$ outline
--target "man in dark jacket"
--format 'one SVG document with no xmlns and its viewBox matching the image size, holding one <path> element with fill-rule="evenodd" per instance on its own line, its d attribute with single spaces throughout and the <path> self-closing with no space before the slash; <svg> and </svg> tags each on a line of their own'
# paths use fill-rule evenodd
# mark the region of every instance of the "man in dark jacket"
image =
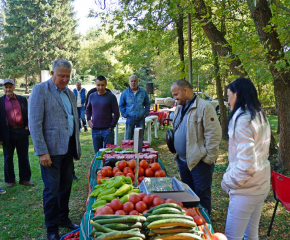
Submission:
<svg viewBox="0 0 290 240">
<path fill-rule="evenodd" d="M 12 187 L 16 184 L 15 177 L 13 161 L 13 157 L 15 148 L 16 148 L 18 157 L 19 173 L 19 184 L 27 186 L 31 186 L 34 184 L 30 182 L 31 173 L 28 155 L 29 139 L 28 121 L 27 106 L 27 99 L 22 96 L 14 94 L 15 89 L 15 85 L 13 79 L 5 79 L 4 82 L 4 87 L 3 87 L 5 95 L 0 98 L 0 128 L 1 126 L 0 144 L 3 145 L 4 159 L 4 164 L 5 182 L 7 183 L 6 187 Z"/>
</svg>

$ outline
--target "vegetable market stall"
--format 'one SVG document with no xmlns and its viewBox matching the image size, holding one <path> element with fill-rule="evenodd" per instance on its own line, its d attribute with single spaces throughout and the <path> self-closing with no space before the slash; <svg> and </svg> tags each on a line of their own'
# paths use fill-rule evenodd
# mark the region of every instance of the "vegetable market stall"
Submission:
<svg viewBox="0 0 290 240">
<path fill-rule="evenodd" d="M 101 159 L 97 159 L 100 155 L 102 153 L 98 152 L 92 161 L 91 164 L 90 168 L 88 172 L 88 182 L 89 194 L 87 200 L 86 207 L 86 211 L 81 221 L 80 230 L 80 239 L 86 240 L 90 240 L 95 239 L 90 234 L 93 229 L 93 225 L 92 225 L 91 221 L 96 214 L 92 207 L 95 201 L 95 197 L 90 197 L 90 195 L 95 188 L 97 185 L 98 187 L 97 178 L 97 170 L 103 167 L 103 160 Z M 201 239 L 211 239 L 211 237 L 213 233 L 212 225 L 211 224 L 210 219 L 206 211 L 201 206 L 193 208 L 196 212 L 203 220 L 204 224 L 198 226 L 198 230 L 205 232 Z M 163 170 L 165 170 L 165 168 L 160 158 L 158 158 L 158 162 Z"/>
</svg>

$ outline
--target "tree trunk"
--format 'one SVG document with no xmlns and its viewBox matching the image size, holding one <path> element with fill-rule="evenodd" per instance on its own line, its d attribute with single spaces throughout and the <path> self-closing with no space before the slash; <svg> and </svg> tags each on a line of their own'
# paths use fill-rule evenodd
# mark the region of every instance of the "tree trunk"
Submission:
<svg viewBox="0 0 290 240">
<path fill-rule="evenodd" d="M 290 101 L 290 75 L 289 64 L 285 58 L 282 46 L 279 39 L 278 34 L 275 27 L 269 22 L 272 17 L 271 9 L 267 0 L 247 0 L 248 5 L 250 9 L 252 18 L 253 18 L 260 41 L 264 47 L 267 51 L 267 60 L 270 66 L 270 70 L 274 80 L 274 86 L 277 96 L 278 108 L 278 112 L 280 123 L 280 133 L 279 154 L 279 158 L 282 162 L 282 166 L 284 171 L 290 171 Z M 285 62 L 286 68 L 277 69 L 275 65 L 278 60 Z M 271 31 L 263 31 L 266 27 Z"/>
<path fill-rule="evenodd" d="M 272 130 L 271 132 L 271 140 L 269 150 L 269 156 L 271 157 L 278 153 L 278 149 L 276 141 L 273 135 Z"/>
<path fill-rule="evenodd" d="M 225 58 L 225 57 L 229 58 L 228 61 L 228 65 L 232 73 L 232 74 L 236 75 L 240 77 L 244 77 L 247 76 L 247 73 L 243 67 L 240 60 L 237 55 L 236 55 L 232 52 L 232 48 L 231 46 L 226 40 L 224 36 L 223 32 L 219 31 L 216 26 L 215 26 L 211 20 L 211 14 L 209 14 L 206 6 L 204 2 L 204 0 L 192 0 L 193 5 L 195 9 L 195 11 L 194 16 L 202 23 L 202 27 L 207 37 L 214 48 L 221 57 Z"/>
<path fill-rule="evenodd" d="M 26 86 L 25 93 L 28 94 L 29 94 L 29 86 L 28 77 L 29 76 L 25 75 L 26 82 Z"/>
<path fill-rule="evenodd" d="M 277 98 L 278 100 L 276 89 L 274 86 L 274 91 L 275 101 L 275 105 L 278 118 L 277 129 L 277 134 L 280 134 L 280 123 L 279 114 L 278 106 L 278 102 Z"/>
<path fill-rule="evenodd" d="M 178 19 L 176 19 L 174 20 L 176 25 L 177 34 L 178 38 L 178 50 L 180 61 L 182 63 L 182 67 L 181 71 L 183 76 L 185 74 L 184 55 L 184 44 L 183 27 L 183 13 L 179 13 L 178 15 Z"/>
<path fill-rule="evenodd" d="M 214 68 L 216 80 L 216 89 L 218 98 L 220 113 L 221 125 L 222 131 L 222 135 L 224 139 L 227 139 L 228 137 L 228 133 L 227 135 L 228 129 L 226 109 L 226 108 L 224 104 L 223 95 L 223 91 L 221 83 L 221 77 L 219 71 L 219 65 L 217 53 L 213 46 L 212 45 L 212 49 L 214 60 Z"/>
</svg>

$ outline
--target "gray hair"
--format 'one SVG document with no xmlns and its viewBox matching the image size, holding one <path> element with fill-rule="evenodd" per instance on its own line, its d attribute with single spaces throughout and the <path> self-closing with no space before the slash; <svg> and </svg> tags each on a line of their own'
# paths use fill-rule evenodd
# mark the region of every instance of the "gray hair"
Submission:
<svg viewBox="0 0 290 240">
<path fill-rule="evenodd" d="M 191 84 L 187 81 L 183 79 L 180 79 L 176 81 L 171 85 L 174 86 L 179 86 L 181 88 L 187 88 L 192 90 L 193 89 Z"/>
<path fill-rule="evenodd" d="M 70 62 L 64 59 L 56 59 L 53 63 L 52 70 L 53 72 L 57 72 L 60 69 L 72 70 L 72 66 Z"/>
<path fill-rule="evenodd" d="M 130 76 L 129 79 L 129 83 L 130 81 L 131 78 L 136 78 L 138 82 L 138 78 L 137 75 L 134 74 Z"/>
<path fill-rule="evenodd" d="M 77 80 L 79 81 L 76 81 L 76 84 L 79 83 L 81 84 L 81 81 Z"/>
</svg>

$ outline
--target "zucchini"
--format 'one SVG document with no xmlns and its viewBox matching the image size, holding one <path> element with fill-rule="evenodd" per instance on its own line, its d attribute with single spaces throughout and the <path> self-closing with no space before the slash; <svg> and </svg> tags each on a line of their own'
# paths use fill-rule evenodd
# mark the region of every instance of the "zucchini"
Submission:
<svg viewBox="0 0 290 240">
<path fill-rule="evenodd" d="M 97 240 L 109 240 L 120 239 L 125 238 L 126 239 L 130 237 L 140 237 L 141 239 L 145 239 L 145 235 L 142 234 L 137 232 L 131 231 L 120 231 L 118 232 L 114 232 L 106 233 L 98 237 Z"/>
<path fill-rule="evenodd" d="M 129 230 L 133 228 L 142 228 L 142 223 L 138 222 L 134 223 L 112 223 L 101 225 L 104 227 L 105 227 L 116 230 Z"/>
<path fill-rule="evenodd" d="M 94 235 L 95 239 L 96 238 L 99 236 L 103 235 L 105 233 L 101 232 L 95 232 Z"/>
<path fill-rule="evenodd" d="M 153 208 L 155 209 L 153 211 L 157 209 L 166 207 L 175 208 L 181 211 L 181 212 L 185 211 L 181 208 L 182 207 L 177 204 L 173 203 L 165 203 L 160 205 L 159 205 Z"/>
<path fill-rule="evenodd" d="M 156 229 L 152 229 L 151 228 L 150 233 L 161 234 L 178 233 L 196 233 L 195 229 L 191 228 L 179 227 L 175 227 L 173 228 Z"/>
<path fill-rule="evenodd" d="M 202 240 L 202 238 L 197 235 L 189 233 L 179 233 L 175 234 L 167 234 L 159 235 L 152 239 L 156 240 L 158 239 L 167 240 Z"/>
<path fill-rule="evenodd" d="M 195 227 L 196 225 L 197 224 L 193 221 L 187 220 L 186 219 L 174 218 L 174 215 L 172 219 L 162 220 L 155 221 L 151 223 L 147 226 L 150 229 L 155 229 L 163 227 L 179 226 L 182 227 Z"/>
<path fill-rule="evenodd" d="M 182 213 L 181 211 L 175 208 L 168 207 L 164 207 L 164 208 L 155 209 L 152 213 L 151 215 L 167 214 L 177 214 L 181 215 Z"/>
<path fill-rule="evenodd" d="M 153 222 L 155 221 L 164 219 L 164 220 L 172 218 L 180 218 L 189 220 L 193 221 L 193 218 L 191 216 L 175 214 L 174 215 L 170 214 L 161 214 L 159 215 L 151 215 L 148 217 L 147 217 L 146 221 L 149 222 Z"/>
<path fill-rule="evenodd" d="M 122 215 L 97 215 L 93 217 L 92 220 L 107 219 L 118 218 L 122 217 Z"/>
<path fill-rule="evenodd" d="M 102 226 L 102 225 L 92 221 L 92 219 L 90 222 L 95 229 L 101 232 L 107 233 L 112 232 L 116 232 L 116 230 L 113 230 Z"/>
<path fill-rule="evenodd" d="M 118 238 L 118 240 L 142 240 L 142 238 L 140 237 L 132 237 L 128 238 Z"/>
<path fill-rule="evenodd" d="M 145 222 L 146 220 L 146 218 L 142 216 L 132 215 L 127 216 L 123 215 L 119 215 L 123 217 L 111 219 L 104 219 L 96 220 L 95 222 L 100 224 L 117 223 L 121 223 L 138 222 Z"/>
</svg>

